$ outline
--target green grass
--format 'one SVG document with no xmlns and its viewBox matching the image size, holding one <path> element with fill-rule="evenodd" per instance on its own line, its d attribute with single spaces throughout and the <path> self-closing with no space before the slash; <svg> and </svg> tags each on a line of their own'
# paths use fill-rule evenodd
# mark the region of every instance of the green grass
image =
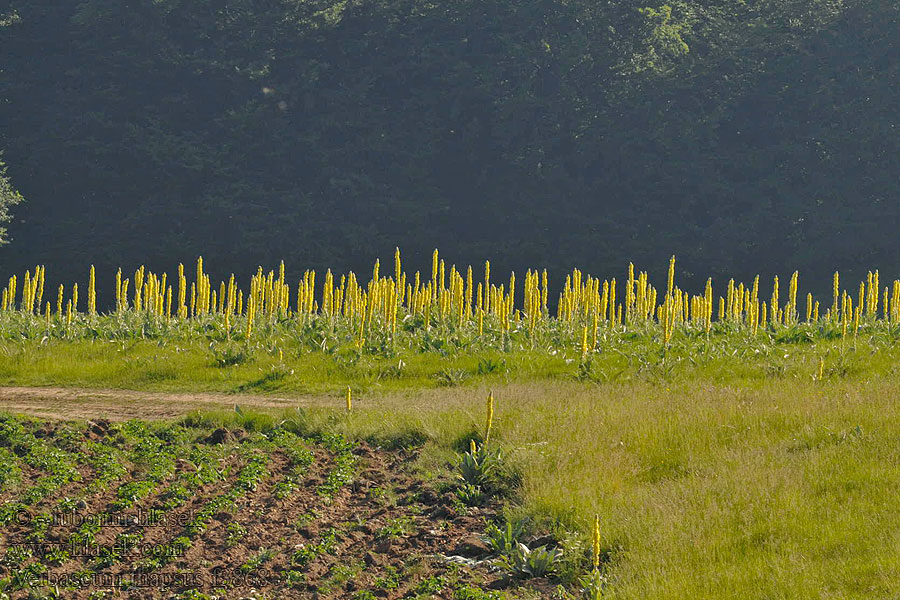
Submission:
<svg viewBox="0 0 900 600">
<path fill-rule="evenodd" d="M 600 513 L 605 549 L 611 551 L 612 598 L 747 598 L 896 597 L 900 590 L 900 536 L 892 525 L 900 516 L 895 500 L 900 484 L 897 391 L 896 380 L 850 385 L 772 384 L 753 391 L 683 385 L 669 389 L 639 386 L 612 387 L 603 391 L 569 390 L 564 394 L 519 397 L 502 433 L 519 451 L 525 474 L 525 511 L 586 531 L 590 515 Z"/>
<path fill-rule="evenodd" d="M 358 392 L 385 393 L 394 391 L 541 381 L 634 382 L 662 384 L 681 381 L 700 381 L 704 384 L 754 386 L 773 380 L 811 380 L 817 373 L 820 360 L 825 362 L 824 378 L 830 380 L 860 379 L 896 373 L 900 364 L 900 328 L 875 325 L 845 339 L 834 338 L 826 327 L 805 324 L 762 331 L 757 335 L 724 325 L 710 337 L 692 331 L 678 332 L 665 350 L 654 331 L 610 330 L 601 337 L 597 349 L 583 358 L 577 336 L 555 345 L 535 346 L 522 338 L 505 351 L 489 343 L 474 341 L 422 351 L 413 335 L 390 349 L 359 348 L 335 338 L 332 350 L 324 351 L 304 337 L 292 335 L 291 328 L 274 329 L 249 343 L 207 339 L 196 332 L 179 330 L 157 337 L 127 339 L 34 337 L 0 338 L 0 385 L 66 386 L 164 391 L 205 391 L 289 395 L 342 393 L 348 385 Z"/>
<path fill-rule="evenodd" d="M 454 370 L 465 372 L 462 384 L 480 380 L 502 382 L 509 378 L 540 379 L 574 373 L 563 357 L 551 357 L 525 352 L 507 355 L 495 351 L 449 356 L 436 353 L 401 352 L 390 358 L 366 355 L 338 356 L 316 352 L 303 352 L 288 343 L 267 348 L 262 344 L 252 346 L 250 357 L 240 365 L 220 366 L 206 344 L 200 341 L 179 342 L 138 340 L 128 342 L 55 340 L 44 341 L 0 342 L 0 385 L 51 385 L 124 388 L 157 391 L 204 391 L 270 393 L 318 393 L 344 388 L 348 384 L 359 390 L 447 387 L 446 374 Z M 493 360 L 504 365 L 495 372 L 484 375 L 479 374 L 479 366 Z"/>
<path fill-rule="evenodd" d="M 497 403 L 493 432 L 522 482 L 510 506 L 510 518 L 530 518 L 533 530 L 550 530 L 563 540 L 568 557 L 562 574 L 569 577 L 587 566 L 588 532 L 594 514 L 600 514 L 607 598 L 637 599 L 752 598 L 898 598 L 900 592 L 900 443 L 900 348 L 894 327 L 872 327 L 844 340 L 806 325 L 761 332 L 753 338 L 746 331 L 718 331 L 710 338 L 678 331 L 665 352 L 654 335 L 619 331 L 607 332 L 587 361 L 582 360 L 577 337 L 555 346 L 528 347 L 520 343 L 506 352 L 477 344 L 429 351 L 404 345 L 388 352 L 312 349 L 307 341 L 276 332 L 228 353 L 190 335 L 129 340 L 8 338 L 0 343 L 0 383 L 140 389 L 156 391 L 209 391 L 318 396 L 308 409 L 273 415 L 225 412 L 192 417 L 210 423 L 231 423 L 256 432 L 289 417 L 311 432 L 335 432 L 396 448 L 427 441 L 417 464 L 422 477 L 436 477 L 484 426 L 484 398 L 492 387 Z M 341 411 L 343 391 L 349 384 L 356 394 L 352 415 Z M 824 360 L 823 378 L 818 378 L 819 360 Z"/>
<path fill-rule="evenodd" d="M 748 388 L 695 381 L 667 385 L 637 382 L 591 385 L 575 382 L 514 383 L 495 390 L 497 409 L 494 431 L 524 481 L 510 516 L 531 519 L 536 529 L 549 529 L 565 540 L 571 564 L 587 566 L 588 531 L 594 514 L 600 514 L 605 572 L 610 580 L 606 598 L 896 598 L 900 591 L 900 531 L 894 525 L 900 518 L 900 409 L 895 400 L 900 394 L 900 377 L 885 376 L 845 381 L 775 380 Z M 481 425 L 484 389 L 457 388 L 383 397 L 347 416 L 323 407 L 303 412 L 307 427 L 341 432 L 357 438 L 386 439 L 393 433 L 420 431 L 430 440 L 418 463 L 423 476 L 436 472 Z M 231 420 L 243 418 L 224 414 L 207 418 Z"/>
</svg>

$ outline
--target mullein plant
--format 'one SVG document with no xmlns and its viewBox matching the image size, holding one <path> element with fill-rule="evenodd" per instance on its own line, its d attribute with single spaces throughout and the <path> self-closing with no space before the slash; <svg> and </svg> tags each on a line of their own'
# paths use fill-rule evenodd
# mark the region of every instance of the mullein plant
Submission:
<svg viewBox="0 0 900 600">
<path fill-rule="evenodd" d="M 184 323 L 221 327 L 228 337 L 242 334 L 249 342 L 276 323 L 292 323 L 298 328 L 325 322 L 330 333 L 349 332 L 359 350 L 385 339 L 393 346 L 408 328 L 402 323 L 422 323 L 422 330 L 445 341 L 456 335 L 495 348 L 508 348 L 512 336 L 529 340 L 532 348 L 546 342 L 553 331 L 555 343 L 580 349 L 582 363 L 589 359 L 610 331 L 652 331 L 666 348 L 680 332 L 712 334 L 715 320 L 753 336 L 776 327 L 808 327 L 811 334 L 827 324 L 843 337 L 858 335 L 867 328 L 888 327 L 900 322 L 900 279 L 884 286 L 878 271 L 871 271 L 853 292 L 842 288 L 839 273 L 833 274 L 831 306 L 820 315 L 819 307 L 829 306 L 806 293 L 804 312 L 799 308 L 799 273 L 792 273 L 783 303 L 778 277 L 773 278 L 769 300 L 762 295 L 758 276 L 749 284 L 729 280 L 717 297 L 710 278 L 701 294 L 692 295 L 677 285 L 675 256 L 670 259 L 664 290 L 655 288 L 646 273 L 629 264 L 625 278 L 599 279 L 575 269 L 564 280 L 554 314 L 548 307 L 549 284 L 547 272 L 529 268 L 522 279 L 512 272 L 507 281 L 497 277 L 486 260 L 483 277 L 476 277 L 472 267 L 460 268 L 433 252 L 430 276 L 419 272 L 409 275 L 403 269 L 400 252 L 396 248 L 392 271 L 383 273 L 377 260 L 368 281 L 351 273 L 339 276 L 328 269 L 320 279 L 315 271 L 307 270 L 296 285 L 289 282 L 284 263 L 265 273 L 261 266 L 243 289 L 233 277 L 214 283 L 201 256 L 189 275 L 183 264 L 178 266 L 177 276 L 171 284 L 167 275 L 139 267 L 132 278 L 124 278 L 121 269 L 116 272 L 113 310 L 120 318 L 134 313 L 173 325 Z M 41 265 L 19 277 L 11 276 L 0 292 L 0 312 L 14 312 L 37 321 L 46 320 L 46 304 L 43 300 L 46 271 Z M 50 304 L 52 331 L 100 314 L 102 296 L 96 288 L 96 272 L 93 266 L 88 273 L 86 313 L 79 301 L 79 284 L 60 288 L 55 304 Z"/>
<path fill-rule="evenodd" d="M 470 439 L 470 449 L 460 457 L 457 466 L 458 477 L 467 488 L 464 492 L 468 495 L 481 495 L 485 488 L 490 488 L 494 481 L 502 457 L 500 449 L 496 444 L 489 445 L 493 425 L 494 411 L 494 399 L 493 392 L 490 392 L 487 399 L 486 412 L 485 434 L 482 444 L 478 445 L 475 439 Z"/>
<path fill-rule="evenodd" d="M 593 523 L 592 533 L 591 556 L 591 571 L 580 578 L 580 582 L 582 591 L 582 597 L 586 600 L 597 600 L 602 597 L 603 589 L 606 583 L 606 579 L 602 574 L 600 568 L 600 531 L 599 516 L 595 516 Z"/>
</svg>

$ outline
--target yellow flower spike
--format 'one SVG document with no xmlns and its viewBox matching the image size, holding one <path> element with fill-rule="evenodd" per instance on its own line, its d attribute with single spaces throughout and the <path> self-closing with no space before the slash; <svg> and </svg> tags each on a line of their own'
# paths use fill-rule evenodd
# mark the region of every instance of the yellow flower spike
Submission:
<svg viewBox="0 0 900 600">
<path fill-rule="evenodd" d="M 30 311 L 31 309 L 30 291 L 31 287 L 31 277 L 30 270 L 26 271 L 26 272 L 23 284 L 22 297 L 22 305 L 21 309 Z"/>
<path fill-rule="evenodd" d="M 184 265 L 179 262 L 178 269 L 179 288 L 178 291 L 178 316 L 183 319 L 187 319 L 186 295 L 187 291 L 186 283 L 186 279 L 184 275 Z"/>
<path fill-rule="evenodd" d="M 122 285 L 122 271 L 120 267 L 116 274 L 116 306 L 117 312 L 121 312 L 123 310 L 122 303 L 121 295 Z"/>
<path fill-rule="evenodd" d="M 89 278 L 88 301 L 88 312 L 92 315 L 96 314 L 96 292 L 95 288 L 96 284 L 95 273 L 95 269 L 94 265 L 91 265 Z"/>
<path fill-rule="evenodd" d="M 401 259 L 399 247 L 395 247 L 395 285 L 398 286 L 398 291 L 402 291 L 401 282 Z"/>
<path fill-rule="evenodd" d="M 40 305 L 43 297 L 45 278 L 45 274 L 46 270 L 45 267 L 41 267 L 38 290 L 37 303 L 37 307 L 39 311 Z"/>
<path fill-rule="evenodd" d="M 253 327 L 254 311 L 254 305 L 255 299 L 253 294 L 249 294 L 248 297 L 247 316 L 247 320 L 245 333 L 245 337 L 248 341 L 251 336 Z"/>
<path fill-rule="evenodd" d="M 465 286 L 464 301 L 464 310 L 465 318 L 469 319 L 472 314 L 473 298 L 473 271 L 470 264 L 467 269 Z"/>
<path fill-rule="evenodd" d="M 352 411 L 352 394 L 350 386 L 348 386 L 346 392 L 346 409 L 348 413 Z"/>
<path fill-rule="evenodd" d="M 874 316 L 877 312 L 879 303 L 880 281 L 879 272 L 877 268 L 873 276 L 873 296 L 872 313 Z"/>
<path fill-rule="evenodd" d="M 872 314 L 873 300 L 873 289 L 877 289 L 874 285 L 874 278 L 873 274 L 870 270 L 867 274 L 866 284 L 864 285 L 865 289 L 866 315 Z"/>
<path fill-rule="evenodd" d="M 437 282 L 438 272 L 438 268 L 439 254 L 437 249 L 435 249 L 432 256 L 432 277 L 431 281 L 435 283 Z"/>
<path fill-rule="evenodd" d="M 789 316 L 791 323 L 796 322 L 797 320 L 797 300 L 798 278 L 798 273 L 796 270 L 792 275 L 789 285 L 789 303 L 790 307 L 789 312 Z"/>
<path fill-rule="evenodd" d="M 599 569 L 600 555 L 600 534 L 599 515 L 595 515 L 595 516 L 592 534 L 592 563 L 595 571 Z"/>
<path fill-rule="evenodd" d="M 735 294 L 734 279 L 730 279 L 727 286 L 726 290 L 726 316 L 729 321 L 734 320 L 734 300 Z"/>
<path fill-rule="evenodd" d="M 771 314 L 771 321 L 776 324 L 778 320 L 779 304 L 779 280 L 778 276 L 775 276 L 773 286 L 773 293 L 772 293 L 770 310 Z"/>
<path fill-rule="evenodd" d="M 836 320 L 840 318 L 839 295 L 839 273 L 836 271 L 833 276 L 833 304 L 831 312 L 834 319 Z"/>
<path fill-rule="evenodd" d="M 671 295 L 674 290 L 674 282 L 675 266 L 676 258 L 674 254 L 670 259 L 667 281 L 667 296 Z"/>
<path fill-rule="evenodd" d="M 485 260 L 485 271 L 484 292 L 483 307 L 485 312 L 489 312 L 491 303 L 490 300 L 490 293 L 491 289 L 490 282 L 490 262 Z"/>
<path fill-rule="evenodd" d="M 616 279 L 614 278 L 610 281 L 609 288 L 609 315 L 610 325 L 615 327 L 616 323 Z"/>
<path fill-rule="evenodd" d="M 824 377 L 824 359 L 820 358 L 817 375 L 816 379 L 819 381 L 822 381 Z"/>
<path fill-rule="evenodd" d="M 477 454 L 477 447 L 474 439 L 470 439 L 470 452 L 473 457 Z"/>
<path fill-rule="evenodd" d="M 626 293 L 625 308 L 625 324 L 630 325 L 632 324 L 632 317 L 631 315 L 635 301 L 635 283 L 634 266 L 632 262 L 629 262 L 628 271 L 628 275 L 625 293 Z"/>
<path fill-rule="evenodd" d="M 541 303 L 542 310 L 545 314 L 548 310 L 548 274 L 545 268 L 542 272 L 542 276 Z"/>
</svg>

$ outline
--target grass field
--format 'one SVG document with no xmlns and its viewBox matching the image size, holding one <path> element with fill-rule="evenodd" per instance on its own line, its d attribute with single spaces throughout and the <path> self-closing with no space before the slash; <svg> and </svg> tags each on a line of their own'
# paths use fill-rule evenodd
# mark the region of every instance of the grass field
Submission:
<svg viewBox="0 0 900 600">
<path fill-rule="evenodd" d="M 535 531 L 552 531 L 569 558 L 559 569 L 564 583 L 586 568 L 591 518 L 600 515 L 605 598 L 893 598 L 900 594 L 900 537 L 893 525 L 900 516 L 896 493 L 900 487 L 900 411 L 896 404 L 900 381 L 892 375 L 815 380 L 789 377 L 760 381 L 752 386 L 719 384 L 695 379 L 666 382 L 585 383 L 572 380 L 496 385 L 495 436 L 522 483 L 508 503 L 509 520 L 528 519 Z M 479 384 L 451 388 L 363 394 L 347 416 L 332 395 L 304 401 L 302 417 L 312 428 L 388 446 L 399 440 L 427 440 L 415 467 L 423 481 L 438 477 L 483 427 L 483 402 L 488 390 Z M 227 410 L 210 417 L 224 422 L 238 418 Z"/>
<path fill-rule="evenodd" d="M 0 407 L 55 418 L 178 418 L 202 408 L 194 422 L 268 434 L 283 424 L 392 452 L 401 447 L 412 453 L 409 476 L 425 486 L 454 480 L 451 493 L 467 507 L 502 506 L 498 523 L 523 532 L 507 536 L 561 551 L 535 593 L 559 598 L 592 597 L 602 582 L 602 597 L 629 599 L 797 599 L 900 598 L 900 505 L 895 501 L 900 483 L 900 280 L 882 287 L 877 271 L 848 292 L 835 274 L 832 299 L 818 300 L 798 293 L 798 275 L 792 275 L 781 298 L 776 277 L 770 300 L 763 300 L 757 277 L 750 286 L 730 281 L 716 303 L 710 279 L 702 295 L 692 295 L 674 286 L 674 257 L 664 294 L 631 268 L 617 298 L 615 279 L 600 281 L 574 271 L 561 291 L 555 315 L 549 311 L 547 279 L 530 270 L 523 282 L 495 286 L 486 263 L 483 285 L 451 265 L 449 283 L 436 253 L 430 281 L 403 273 L 397 253 L 393 278 L 380 275 L 377 263 L 369 283 L 327 274 L 320 295 L 313 272 L 306 271 L 294 295 L 283 270 L 254 277 L 245 295 L 232 279 L 215 287 L 198 260 L 196 281 L 190 283 L 181 268 L 176 284 L 138 269 L 133 290 L 117 275 L 115 312 L 98 313 L 93 271 L 87 289 L 88 311 L 79 313 L 77 288 L 59 289 L 55 309 L 43 296 L 44 270 L 7 285 L 0 313 L 0 386 Z M 486 442 L 485 400 L 492 389 L 496 402 L 490 446 Z M 527 575 L 509 543 L 501 571 Z M 594 519 L 599 519 L 599 553 L 594 546 Z M 437 597 L 465 599 L 448 587 Z"/>
<path fill-rule="evenodd" d="M 157 391 L 210 391 L 228 393 L 306 394 L 341 394 L 349 384 L 354 390 L 377 393 L 482 384 L 488 386 L 514 382 L 558 381 L 662 383 L 680 381 L 751 387 L 771 381 L 856 380 L 900 373 L 900 327 L 875 327 L 848 338 L 830 336 L 827 326 L 806 323 L 752 334 L 722 323 L 711 337 L 698 333 L 677 335 L 663 347 L 652 331 L 615 330 L 601 334 L 598 348 L 585 355 L 575 338 L 560 344 L 504 350 L 491 344 L 443 345 L 425 350 L 415 346 L 366 351 L 338 344 L 323 352 L 322 343 L 292 334 L 291 329 L 275 329 L 254 342 L 225 340 L 188 330 L 158 337 L 100 337 L 64 339 L 14 333 L 0 315 L 0 368 L 0 384 L 121 388 Z"/>
<path fill-rule="evenodd" d="M 892 525 L 900 515 L 895 498 L 900 485 L 900 414 L 895 401 L 900 390 L 895 377 L 876 380 L 820 384 L 776 381 L 751 389 L 705 384 L 550 384 L 514 385 L 495 391 L 498 401 L 496 431 L 524 478 L 517 514 L 541 521 L 564 540 L 571 531 L 582 535 L 567 542 L 574 552 L 586 547 L 591 516 L 600 514 L 608 598 L 896 598 L 900 590 L 900 535 Z M 452 390 L 386 400 L 341 426 L 356 435 L 370 435 L 386 428 L 422 428 L 439 448 L 446 448 L 479 422 L 479 390 Z"/>
</svg>

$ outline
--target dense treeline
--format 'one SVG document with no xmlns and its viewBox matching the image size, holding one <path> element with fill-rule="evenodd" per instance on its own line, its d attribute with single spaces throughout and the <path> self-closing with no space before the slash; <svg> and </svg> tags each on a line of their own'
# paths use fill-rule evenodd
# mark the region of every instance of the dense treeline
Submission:
<svg viewBox="0 0 900 600">
<path fill-rule="evenodd" d="M 211 267 L 245 272 L 285 257 L 290 266 L 366 270 L 373 255 L 387 256 L 399 244 L 411 265 L 427 268 L 433 247 L 463 264 L 491 257 L 502 270 L 544 265 L 557 272 L 575 265 L 604 276 L 618 274 L 630 260 L 658 272 L 675 252 L 688 280 L 693 272 L 743 276 L 795 269 L 827 289 L 834 268 L 854 275 L 876 266 L 894 277 L 900 269 L 895 227 L 900 217 L 900 10 L 894 0 L 683 0 L 661 5 L 648 0 L 522 0 L 515 2 L 388 0 L 161 0 L 54 2 L 47 0 L 14 0 L 3 15 L 0 143 L 13 182 L 26 198 L 9 229 L 14 242 L 0 251 L 4 273 L 46 262 L 49 274 L 70 279 L 94 262 L 103 277 L 119 266 L 166 269 L 202 253 Z"/>
</svg>

